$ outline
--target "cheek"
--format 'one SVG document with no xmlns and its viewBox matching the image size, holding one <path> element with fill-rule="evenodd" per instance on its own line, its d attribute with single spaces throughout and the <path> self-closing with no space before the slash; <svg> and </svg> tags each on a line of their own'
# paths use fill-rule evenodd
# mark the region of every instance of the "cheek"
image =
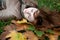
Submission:
<svg viewBox="0 0 60 40">
<path fill-rule="evenodd" d="M 24 14 L 25 18 L 28 18 L 29 14 Z"/>
<path fill-rule="evenodd" d="M 26 10 L 22 13 L 24 13 L 25 18 L 28 18 L 29 15 L 27 11 Z"/>
</svg>

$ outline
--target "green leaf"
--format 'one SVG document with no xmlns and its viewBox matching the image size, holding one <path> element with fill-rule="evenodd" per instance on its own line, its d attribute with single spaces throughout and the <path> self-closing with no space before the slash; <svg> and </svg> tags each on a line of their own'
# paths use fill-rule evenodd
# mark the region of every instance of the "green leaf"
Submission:
<svg viewBox="0 0 60 40">
<path fill-rule="evenodd" d="M 43 33 L 45 32 L 36 30 L 34 31 L 38 37 L 41 37 L 45 34 Z"/>
<path fill-rule="evenodd" d="M 35 29 L 36 28 L 32 25 L 29 25 L 29 28 L 26 30 L 29 30 L 34 31 Z"/>
<path fill-rule="evenodd" d="M 54 31 L 50 29 L 46 30 L 47 33 L 54 34 Z"/>
</svg>

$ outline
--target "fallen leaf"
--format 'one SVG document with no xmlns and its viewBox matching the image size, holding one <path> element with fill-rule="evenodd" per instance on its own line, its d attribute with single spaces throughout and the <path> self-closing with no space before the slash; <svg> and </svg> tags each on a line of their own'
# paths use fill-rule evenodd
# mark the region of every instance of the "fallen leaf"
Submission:
<svg viewBox="0 0 60 40">
<path fill-rule="evenodd" d="M 18 21 L 16 22 L 20 24 L 23 23 L 27 23 L 27 21 L 28 20 L 24 19 L 20 21 Z"/>
<path fill-rule="evenodd" d="M 45 32 L 36 30 L 34 31 L 38 37 L 41 37 L 45 34 L 43 33 Z"/>
<path fill-rule="evenodd" d="M 26 40 L 25 36 L 21 33 L 19 33 L 15 31 L 10 31 L 12 32 L 5 37 L 8 38 L 10 37 L 10 40 Z"/>
<path fill-rule="evenodd" d="M 29 25 L 29 26 L 27 30 L 34 31 L 35 29 L 35 27 L 33 25 Z"/>
</svg>

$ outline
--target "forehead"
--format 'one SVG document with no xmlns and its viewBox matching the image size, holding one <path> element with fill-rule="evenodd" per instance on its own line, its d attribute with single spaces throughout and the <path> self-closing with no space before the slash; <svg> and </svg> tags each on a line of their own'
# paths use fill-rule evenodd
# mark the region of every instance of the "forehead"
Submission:
<svg viewBox="0 0 60 40">
<path fill-rule="evenodd" d="M 35 8 L 31 7 L 32 8 L 28 8 L 24 9 L 24 12 L 33 13 L 37 11 L 39 9 Z"/>
</svg>

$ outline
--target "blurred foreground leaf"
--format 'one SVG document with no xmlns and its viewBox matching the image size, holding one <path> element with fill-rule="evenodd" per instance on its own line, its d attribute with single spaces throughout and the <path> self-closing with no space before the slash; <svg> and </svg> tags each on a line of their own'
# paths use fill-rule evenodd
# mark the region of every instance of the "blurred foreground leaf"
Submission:
<svg viewBox="0 0 60 40">
<path fill-rule="evenodd" d="M 29 26 L 28 30 L 33 31 L 35 30 L 35 27 L 33 25 L 29 25 Z"/>
<path fill-rule="evenodd" d="M 41 37 L 45 34 L 43 33 L 45 32 L 36 30 L 34 31 L 38 37 Z"/>
<path fill-rule="evenodd" d="M 15 31 L 10 31 L 12 32 L 5 37 L 7 38 L 12 37 L 8 40 L 26 40 L 25 36 L 21 33 L 19 33 Z"/>
<path fill-rule="evenodd" d="M 54 34 L 54 31 L 50 29 L 46 30 L 47 33 Z"/>
<path fill-rule="evenodd" d="M 28 20 L 24 19 L 20 21 L 18 21 L 16 22 L 20 24 L 23 23 L 27 23 L 27 21 Z"/>
</svg>

